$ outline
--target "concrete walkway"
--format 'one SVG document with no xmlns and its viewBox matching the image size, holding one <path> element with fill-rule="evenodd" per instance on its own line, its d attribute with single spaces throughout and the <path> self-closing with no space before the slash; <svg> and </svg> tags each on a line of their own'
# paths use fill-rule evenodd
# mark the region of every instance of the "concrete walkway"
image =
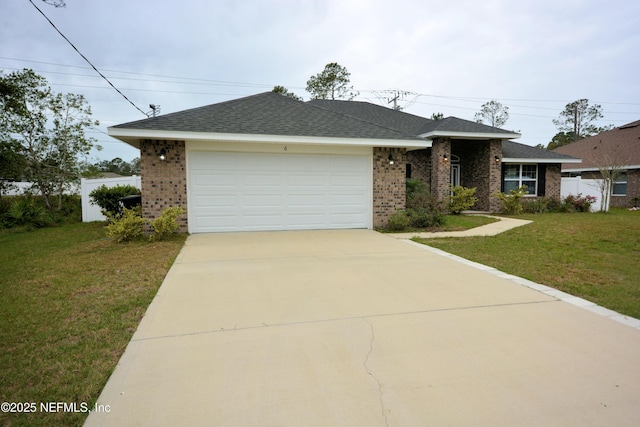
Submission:
<svg viewBox="0 0 640 427">
<path fill-rule="evenodd" d="M 640 426 L 640 330 L 615 321 L 477 266 L 466 264 L 412 242 L 394 239 L 370 230 L 331 231 L 227 233 L 190 236 L 98 400 L 109 412 L 91 412 L 86 426 L 416 426 L 421 425 L 564 426 Z"/>
<path fill-rule="evenodd" d="M 387 233 L 388 236 L 400 239 L 411 239 L 415 237 L 426 238 L 457 237 L 486 236 L 494 236 L 508 230 L 531 223 L 533 221 L 487 215 L 482 215 L 492 218 L 498 219 L 498 221 L 482 226 L 462 231 L 440 232 L 420 232 L 398 233 Z"/>
</svg>

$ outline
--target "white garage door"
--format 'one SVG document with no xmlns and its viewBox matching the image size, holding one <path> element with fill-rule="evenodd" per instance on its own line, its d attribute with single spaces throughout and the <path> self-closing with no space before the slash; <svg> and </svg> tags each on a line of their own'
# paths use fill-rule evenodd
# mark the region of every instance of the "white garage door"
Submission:
<svg viewBox="0 0 640 427">
<path fill-rule="evenodd" d="M 316 229 L 347 228 L 369 228 L 371 221 L 371 161 L 369 155 L 288 154 L 191 151 L 189 165 L 189 229 L 191 233 L 233 231 Z"/>
</svg>

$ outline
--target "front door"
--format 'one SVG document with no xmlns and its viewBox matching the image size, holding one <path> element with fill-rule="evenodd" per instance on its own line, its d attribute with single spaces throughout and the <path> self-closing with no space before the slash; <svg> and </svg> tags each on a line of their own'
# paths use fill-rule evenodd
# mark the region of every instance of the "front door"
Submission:
<svg viewBox="0 0 640 427">
<path fill-rule="evenodd" d="M 451 163 L 451 169 L 450 182 L 452 186 L 459 186 L 460 184 L 460 164 L 455 164 Z"/>
</svg>

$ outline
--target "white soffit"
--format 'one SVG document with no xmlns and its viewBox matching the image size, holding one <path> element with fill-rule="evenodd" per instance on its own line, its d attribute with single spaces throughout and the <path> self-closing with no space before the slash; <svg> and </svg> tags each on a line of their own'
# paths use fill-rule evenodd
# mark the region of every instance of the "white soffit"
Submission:
<svg viewBox="0 0 640 427">
<path fill-rule="evenodd" d="M 412 149 L 418 149 L 431 147 L 431 140 L 406 140 L 363 138 L 342 138 L 307 136 L 271 135 L 251 134 L 213 133 L 176 131 L 167 131 L 136 129 L 132 129 L 109 127 L 108 135 L 139 148 L 140 139 L 176 140 L 195 141 L 218 141 L 264 143 L 316 144 L 323 145 L 382 147 L 394 147 Z"/>
</svg>

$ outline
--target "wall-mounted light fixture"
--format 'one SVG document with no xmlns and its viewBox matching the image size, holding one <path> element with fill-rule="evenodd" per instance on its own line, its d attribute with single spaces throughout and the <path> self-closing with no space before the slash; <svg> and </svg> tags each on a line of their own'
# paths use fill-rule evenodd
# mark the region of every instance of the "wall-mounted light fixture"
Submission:
<svg viewBox="0 0 640 427">
<path fill-rule="evenodd" d="M 449 159 L 449 158 L 448 154 L 444 153 L 446 154 L 443 154 L 443 158 L 446 163 Z"/>
<path fill-rule="evenodd" d="M 159 158 L 161 161 L 165 161 L 166 159 L 166 152 L 164 148 L 163 147 L 159 153 Z"/>
<path fill-rule="evenodd" d="M 495 162 L 498 163 L 500 162 L 500 158 L 497 154 L 495 157 Z"/>
<path fill-rule="evenodd" d="M 390 165 L 394 165 L 395 161 L 391 153 L 390 153 L 388 158 L 389 162 Z"/>
</svg>

